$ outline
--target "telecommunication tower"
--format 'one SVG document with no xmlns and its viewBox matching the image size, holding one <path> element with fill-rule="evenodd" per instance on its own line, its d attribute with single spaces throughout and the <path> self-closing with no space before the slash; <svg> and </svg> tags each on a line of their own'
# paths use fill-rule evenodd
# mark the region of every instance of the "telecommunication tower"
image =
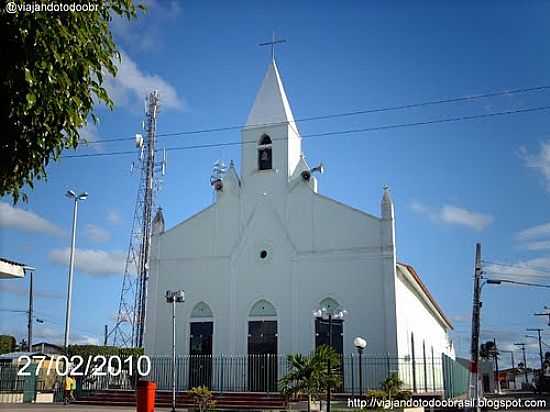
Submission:
<svg viewBox="0 0 550 412">
<path fill-rule="evenodd" d="M 149 94 L 146 100 L 144 128 L 146 135 L 145 140 L 141 134 L 136 135 L 136 146 L 139 152 L 138 161 L 132 163 L 131 171 L 139 170 L 140 178 L 133 218 L 132 229 L 124 273 L 118 312 L 114 326 L 109 334 L 113 345 L 127 347 L 142 347 L 146 315 L 147 283 L 149 276 L 153 210 L 155 206 L 155 196 L 160 188 L 161 181 L 158 176 L 164 176 L 166 168 L 166 151 L 159 162 L 155 160 L 156 151 L 156 129 L 159 110 L 159 92 L 155 90 Z"/>
</svg>

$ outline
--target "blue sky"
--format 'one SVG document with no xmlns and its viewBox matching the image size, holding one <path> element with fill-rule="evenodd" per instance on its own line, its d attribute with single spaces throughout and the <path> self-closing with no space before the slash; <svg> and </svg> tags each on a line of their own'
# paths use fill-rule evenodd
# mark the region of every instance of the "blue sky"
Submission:
<svg viewBox="0 0 550 412">
<path fill-rule="evenodd" d="M 148 0 L 149 12 L 132 25 L 116 20 L 112 28 L 123 55 L 119 77 L 107 81 L 117 106 L 113 113 L 100 108 L 101 125 L 87 127 L 85 134 L 97 143 L 78 149 L 78 154 L 133 150 L 133 142 L 101 143 L 104 138 L 132 137 L 142 126 L 144 93 L 159 87 L 162 95 L 158 133 L 238 125 L 243 125 L 269 61 L 269 51 L 257 44 L 270 39 L 273 30 L 288 41 L 277 49 L 278 64 L 296 119 L 322 115 L 550 84 L 550 54 L 548 49 L 550 4 L 543 2 L 471 2 L 371 3 L 355 1 L 329 2 L 164 2 Z M 320 179 L 321 193 L 377 215 L 383 186 L 389 183 L 396 206 L 398 259 L 413 265 L 455 324 L 454 340 L 459 353 L 467 353 L 475 241 L 482 241 L 485 260 L 520 265 L 516 268 L 492 267 L 491 271 L 508 271 L 506 278 L 550 282 L 550 228 L 548 210 L 550 195 L 550 110 L 483 119 L 304 139 L 304 152 L 311 165 L 323 160 L 328 170 Z M 110 323 L 117 310 L 138 178 L 128 172 L 135 155 L 63 160 L 48 167 L 49 181 L 38 183 L 28 203 L 12 208 L 7 197 L 0 202 L 1 255 L 36 267 L 36 313 L 47 322 L 35 326 L 35 340 L 62 341 L 66 279 L 65 250 L 69 244 L 72 203 L 62 195 L 69 188 L 91 193 L 80 209 L 77 244 L 81 258 L 75 275 L 73 309 L 74 341 L 101 341 L 104 323 Z M 208 181 L 212 165 L 218 159 L 240 161 L 238 147 L 168 152 L 168 172 L 158 196 L 169 228 L 209 204 L 213 198 Z M 550 105 L 550 90 L 405 110 L 302 123 L 298 125 L 303 135 L 339 130 L 475 115 Z M 544 327 L 544 320 L 530 315 L 550 304 L 547 289 L 489 286 L 484 289 L 483 328 L 485 337 L 494 337 L 504 347 L 523 338 L 525 327 Z M 159 138 L 161 147 L 240 140 L 238 129 L 214 133 Z M 27 280 L 0 282 L 1 309 L 24 309 Z M 26 321 L 24 315 L 0 312 L 1 331 L 24 337 Z"/>
</svg>

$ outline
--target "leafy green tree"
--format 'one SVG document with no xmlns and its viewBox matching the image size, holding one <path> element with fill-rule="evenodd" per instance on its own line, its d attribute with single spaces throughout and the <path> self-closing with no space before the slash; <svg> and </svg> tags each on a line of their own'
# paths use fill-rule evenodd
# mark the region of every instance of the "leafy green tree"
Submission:
<svg viewBox="0 0 550 412">
<path fill-rule="evenodd" d="M 116 62 L 121 60 L 108 25 L 114 14 L 130 20 L 136 17 L 138 9 L 144 9 L 141 5 L 135 6 L 132 0 L 96 0 L 89 3 L 98 5 L 97 11 L 73 12 L 17 12 L 13 14 L 6 12 L 7 2 L 14 2 L 21 7 L 27 0 L 0 0 L 0 32 L 2 36 L 0 82 L 0 122 L 2 126 L 0 174 L 0 196 L 11 195 L 15 204 L 21 196 L 25 201 L 28 195 L 21 190 L 26 184 L 32 188 L 34 180 L 47 178 L 46 167 L 49 162 L 58 160 L 64 149 L 76 149 L 80 140 L 79 130 L 87 124 L 89 118 L 98 121 L 94 108 L 97 102 L 112 108 L 113 103 L 103 85 L 104 74 L 117 75 Z M 36 3 L 49 3 L 49 0 L 36 0 Z"/>
<path fill-rule="evenodd" d="M 14 351 L 16 347 L 16 341 L 15 337 L 8 335 L 0 335 L 0 354 L 9 353 Z"/>
<path fill-rule="evenodd" d="M 318 348 L 315 352 L 307 356 L 298 353 L 289 355 L 288 360 L 290 367 L 289 373 L 280 380 L 282 392 L 286 397 L 303 395 L 307 396 L 308 402 L 308 412 L 311 411 L 311 402 L 319 398 L 321 393 L 329 386 L 334 387 L 340 384 L 341 380 L 339 367 L 340 363 L 340 357 L 333 349 L 324 345 Z M 328 363 L 330 359 L 331 371 L 328 370 Z"/>
</svg>

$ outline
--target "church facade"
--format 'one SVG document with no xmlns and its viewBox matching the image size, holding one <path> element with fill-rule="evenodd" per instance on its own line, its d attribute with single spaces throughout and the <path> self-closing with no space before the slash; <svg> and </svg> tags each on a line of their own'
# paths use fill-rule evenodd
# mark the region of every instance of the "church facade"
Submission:
<svg viewBox="0 0 550 412">
<path fill-rule="evenodd" d="M 152 356 L 168 356 L 171 352 L 171 306 L 165 303 L 165 290 L 185 289 L 185 302 L 177 305 L 177 354 L 231 355 L 308 353 L 329 340 L 326 322 L 313 314 L 320 309 L 337 314 L 343 311 L 343 317 L 333 321 L 332 344 L 342 354 L 355 353 L 353 339 L 359 335 L 368 341 L 365 356 L 382 355 L 403 358 L 447 355 L 454 358 L 454 350 L 448 335 L 452 325 L 411 266 L 397 262 L 396 256 L 394 207 L 388 188 L 381 194 L 380 215 L 375 216 L 345 205 L 320 193 L 316 171 L 309 166 L 302 152 L 302 142 L 275 61 L 269 65 L 243 131 L 240 173 L 232 162 L 223 178 L 213 182 L 216 198 L 212 205 L 170 229 L 165 229 L 162 214 L 156 214 L 151 254 L 151 275 L 148 283 L 145 352 Z"/>
</svg>

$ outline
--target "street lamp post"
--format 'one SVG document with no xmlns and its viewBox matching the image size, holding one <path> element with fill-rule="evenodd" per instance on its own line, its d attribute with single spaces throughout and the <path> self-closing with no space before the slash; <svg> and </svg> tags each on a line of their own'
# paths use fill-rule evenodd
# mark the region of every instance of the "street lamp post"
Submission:
<svg viewBox="0 0 550 412">
<path fill-rule="evenodd" d="M 542 338 L 541 333 L 544 329 L 536 328 L 528 328 L 525 330 L 529 331 L 533 331 L 537 332 L 538 336 L 537 337 L 529 335 L 525 335 L 525 337 L 528 337 L 538 339 L 539 352 L 540 362 L 540 370 L 538 380 L 539 378 L 539 391 L 542 384 L 542 380 L 544 365 L 542 346 Z"/>
<path fill-rule="evenodd" d="M 363 352 L 367 345 L 367 341 L 364 338 L 360 337 L 356 337 L 353 342 L 358 352 L 359 358 L 359 395 L 361 399 L 363 394 L 362 369 L 362 356 Z"/>
<path fill-rule="evenodd" d="M 167 290 L 165 295 L 167 303 L 172 303 L 172 412 L 176 411 L 176 309 L 176 303 L 184 302 L 184 290 L 179 290 L 173 291 Z"/>
<path fill-rule="evenodd" d="M 78 201 L 85 200 L 88 196 L 88 192 L 84 192 L 77 195 L 74 191 L 70 190 L 66 192 L 65 196 L 73 200 L 74 200 L 73 218 L 72 225 L 72 233 L 70 253 L 69 269 L 68 280 L 65 324 L 64 345 L 65 352 L 67 352 L 69 343 L 71 310 L 72 296 L 72 286 L 74 267 L 74 260 L 76 237 L 77 211 L 78 211 Z"/>
<path fill-rule="evenodd" d="M 329 347 L 333 348 L 332 335 L 332 323 L 333 319 L 343 319 L 343 318 L 347 312 L 346 310 L 341 310 L 329 311 L 327 308 L 323 307 L 313 313 L 314 317 L 323 319 L 328 321 L 329 333 Z M 326 411 L 329 412 L 331 411 L 331 386 L 330 381 L 327 386 L 327 407 Z M 331 376 L 331 367 L 330 356 L 327 361 L 327 369 L 329 377 Z"/>
</svg>

